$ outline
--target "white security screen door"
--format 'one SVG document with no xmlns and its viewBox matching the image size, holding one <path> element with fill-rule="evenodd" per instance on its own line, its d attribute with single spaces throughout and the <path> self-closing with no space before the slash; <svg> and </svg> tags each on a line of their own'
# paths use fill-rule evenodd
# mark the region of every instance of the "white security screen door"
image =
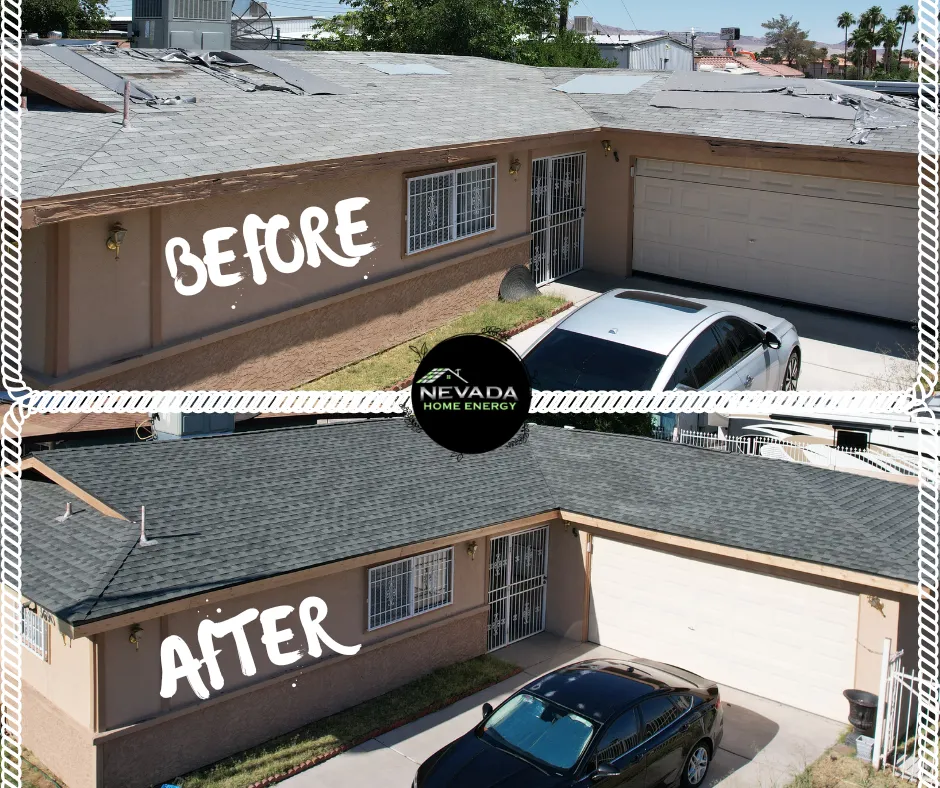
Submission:
<svg viewBox="0 0 940 788">
<path fill-rule="evenodd" d="M 534 159 L 532 164 L 530 269 L 536 285 L 544 285 L 582 268 L 583 253 L 585 176 L 585 153 Z"/>
<path fill-rule="evenodd" d="M 495 538 L 490 541 L 489 576 L 489 609 L 488 650 L 493 650 L 543 631 L 545 624 L 545 601 L 547 585 L 548 547 L 548 527 L 534 529 Z"/>
</svg>

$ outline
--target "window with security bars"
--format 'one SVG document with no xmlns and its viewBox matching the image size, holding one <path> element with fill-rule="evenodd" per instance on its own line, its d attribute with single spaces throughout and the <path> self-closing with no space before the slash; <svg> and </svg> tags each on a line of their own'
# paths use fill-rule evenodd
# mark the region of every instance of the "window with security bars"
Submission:
<svg viewBox="0 0 940 788">
<path fill-rule="evenodd" d="M 30 651 L 45 661 L 48 661 L 48 624 L 37 611 L 24 607 L 22 611 L 21 633 L 23 645 Z"/>
<path fill-rule="evenodd" d="M 369 594 L 368 629 L 372 630 L 450 604 L 453 598 L 453 548 L 445 548 L 369 569 Z"/>
<path fill-rule="evenodd" d="M 408 238 L 407 253 L 411 254 L 495 229 L 496 218 L 496 165 L 493 163 L 409 178 L 407 216 Z"/>
<path fill-rule="evenodd" d="M 216 21 L 225 21 L 230 20 L 232 4 L 227 0 L 173 0 L 173 19 Z"/>
</svg>

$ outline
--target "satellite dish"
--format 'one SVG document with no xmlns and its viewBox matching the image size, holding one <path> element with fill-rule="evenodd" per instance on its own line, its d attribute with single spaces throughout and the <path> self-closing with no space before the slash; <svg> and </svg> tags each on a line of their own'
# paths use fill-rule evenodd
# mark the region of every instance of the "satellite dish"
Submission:
<svg viewBox="0 0 940 788">
<path fill-rule="evenodd" d="M 233 0 L 232 7 L 232 23 L 231 44 L 232 50 L 245 49 L 267 49 L 274 36 L 274 26 L 272 18 L 265 5 L 254 0 Z"/>
</svg>

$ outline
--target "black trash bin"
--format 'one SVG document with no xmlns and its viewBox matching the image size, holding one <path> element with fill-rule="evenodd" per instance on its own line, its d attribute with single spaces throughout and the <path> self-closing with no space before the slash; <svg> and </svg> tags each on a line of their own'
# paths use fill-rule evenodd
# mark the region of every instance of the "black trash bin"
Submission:
<svg viewBox="0 0 940 788">
<path fill-rule="evenodd" d="M 843 691 L 844 697 L 848 700 L 850 708 L 848 720 L 854 729 L 852 738 L 856 739 L 860 735 L 873 736 L 876 720 L 876 714 L 878 703 L 878 696 L 868 692 L 856 689 Z"/>
</svg>

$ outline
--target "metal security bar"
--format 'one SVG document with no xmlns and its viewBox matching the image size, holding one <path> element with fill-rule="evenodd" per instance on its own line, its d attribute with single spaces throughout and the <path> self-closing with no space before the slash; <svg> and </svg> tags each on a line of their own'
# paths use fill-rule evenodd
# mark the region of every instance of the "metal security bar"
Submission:
<svg viewBox="0 0 940 788">
<path fill-rule="evenodd" d="M 408 230 L 407 253 L 411 254 L 492 230 L 496 225 L 496 164 L 487 164 L 478 166 L 408 178 L 408 199 L 406 223 Z"/>
<path fill-rule="evenodd" d="M 489 594 L 488 650 L 494 650 L 543 631 L 545 624 L 545 602 L 547 587 L 548 547 L 548 527 L 543 527 L 491 539 L 490 543 L 489 578 Z"/>
<path fill-rule="evenodd" d="M 48 661 L 48 625 L 43 619 L 40 613 L 23 606 L 22 611 L 22 642 L 26 648 L 44 661 Z"/>
<path fill-rule="evenodd" d="M 536 285 L 543 285 L 568 275 L 583 267 L 583 254 L 585 183 L 585 153 L 535 159 L 532 164 L 530 269 Z"/>
<path fill-rule="evenodd" d="M 185 20 L 226 21 L 230 20 L 232 4 L 227 0 L 174 0 L 173 9 L 173 18 Z"/>
<path fill-rule="evenodd" d="M 453 597 L 453 547 L 423 554 L 369 569 L 369 591 L 368 630 L 372 630 L 450 604 Z"/>
<path fill-rule="evenodd" d="M 900 664 L 900 652 L 891 657 L 889 673 L 884 683 L 884 692 L 879 705 L 876 726 L 877 741 L 873 750 L 873 767 L 882 767 L 896 776 L 917 784 L 920 778 L 920 742 L 917 733 L 918 716 L 923 682 L 916 676 L 902 672 Z"/>
<path fill-rule="evenodd" d="M 911 476 L 918 476 L 917 457 L 889 451 L 877 446 L 871 446 L 865 450 L 851 450 L 815 443 L 802 444 L 783 440 L 770 436 L 746 436 L 730 437 L 713 433 L 678 430 L 668 433 L 661 430 L 653 430 L 653 438 L 729 453 L 754 455 L 838 470 L 864 470 Z M 927 457 L 923 462 L 932 462 Z"/>
</svg>

